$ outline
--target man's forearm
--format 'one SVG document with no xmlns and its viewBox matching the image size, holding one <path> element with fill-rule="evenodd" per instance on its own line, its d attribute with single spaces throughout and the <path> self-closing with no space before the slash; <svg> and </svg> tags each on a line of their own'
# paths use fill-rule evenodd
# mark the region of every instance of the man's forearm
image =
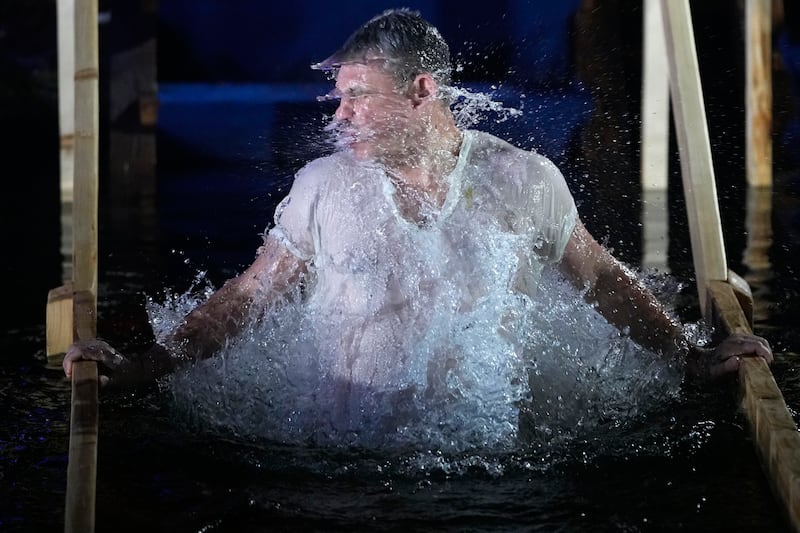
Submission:
<svg viewBox="0 0 800 533">
<path fill-rule="evenodd" d="M 224 344 L 227 338 L 234 336 L 240 332 L 249 318 L 250 311 L 253 305 L 252 297 L 230 288 L 232 282 L 228 282 L 225 286 L 186 316 L 183 323 L 172 333 L 168 347 L 175 352 L 177 356 L 189 360 L 197 360 L 209 357 L 219 350 Z"/>
<path fill-rule="evenodd" d="M 567 245 L 560 265 L 562 270 L 577 288 L 584 290 L 587 301 L 594 304 L 606 319 L 622 331 L 628 332 L 634 340 L 654 351 L 670 355 L 685 353 L 688 346 L 681 324 L 671 316 L 648 288 L 639 280 L 637 276 L 591 236 L 582 223 L 578 222 Z"/>
<path fill-rule="evenodd" d="M 652 350 L 669 355 L 674 355 L 689 349 L 682 325 L 667 312 L 663 305 L 643 283 L 631 272 L 617 261 L 606 269 L 598 273 L 595 283 L 586 293 L 587 300 L 596 303 L 598 309 L 605 318 L 621 330 L 628 332 L 635 341 Z"/>
<path fill-rule="evenodd" d="M 187 315 L 183 322 L 172 334 L 168 348 L 175 351 L 177 356 L 189 360 L 203 359 L 211 356 L 224 346 L 226 340 L 240 333 L 247 323 L 261 315 L 268 306 L 279 300 L 300 283 L 306 265 L 273 239 L 268 239 L 254 262 L 245 272 L 227 282 L 206 301 Z"/>
</svg>

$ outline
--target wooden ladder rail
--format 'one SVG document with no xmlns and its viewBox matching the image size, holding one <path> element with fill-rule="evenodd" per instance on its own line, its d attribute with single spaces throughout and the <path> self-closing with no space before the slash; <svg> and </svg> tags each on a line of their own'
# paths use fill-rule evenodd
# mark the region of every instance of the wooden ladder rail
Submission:
<svg viewBox="0 0 800 533">
<path fill-rule="evenodd" d="M 47 294 L 47 357 L 63 354 L 74 340 L 87 340 L 96 338 L 97 275 L 98 240 L 97 233 L 99 150 L 99 63 L 98 40 L 98 0 L 58 0 L 59 17 L 70 19 L 74 13 L 74 32 L 63 31 L 59 41 L 59 58 L 72 55 L 64 47 L 74 47 L 74 158 L 72 182 L 72 265 L 71 280 Z M 64 528 L 66 533 L 92 533 L 95 528 L 95 517 L 98 423 L 98 375 L 97 362 L 77 362 L 73 368 Z M 69 154 L 62 151 L 62 195 L 69 187 Z M 73 83 L 61 76 L 59 84 Z"/>
<path fill-rule="evenodd" d="M 99 427 L 98 383 L 98 370 L 97 363 L 93 361 L 79 361 L 74 363 L 73 368 L 70 421 L 69 454 L 67 470 L 67 482 L 65 502 L 65 518 L 64 527 L 65 533 L 89 533 L 95 530 L 97 450 Z M 75 334 L 78 339 L 90 339 L 95 337 L 96 314 L 94 304 L 94 295 L 87 291 L 74 293 Z"/>
<path fill-rule="evenodd" d="M 676 126 L 684 192 L 686 198 L 693 258 L 702 312 L 707 321 L 714 326 L 716 335 L 751 332 L 751 326 L 742 308 L 742 302 L 747 300 L 749 292 L 746 282 L 728 270 L 725 257 L 713 169 L 691 18 L 688 0 L 661 0 L 670 70 L 670 89 Z M 740 405 L 747 420 L 764 470 L 792 528 L 800 532 L 800 434 L 767 364 L 761 358 L 743 358 L 739 372 Z"/>
</svg>

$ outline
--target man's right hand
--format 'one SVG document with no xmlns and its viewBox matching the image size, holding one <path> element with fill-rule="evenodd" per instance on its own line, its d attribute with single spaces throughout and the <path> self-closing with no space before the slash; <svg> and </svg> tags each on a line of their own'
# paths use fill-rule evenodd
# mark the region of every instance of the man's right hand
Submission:
<svg viewBox="0 0 800 533">
<path fill-rule="evenodd" d="M 69 347 L 64 357 L 62 365 L 67 379 L 72 379 L 73 362 L 84 360 L 97 361 L 103 368 L 99 368 L 101 386 L 106 385 L 110 379 L 107 373 L 120 369 L 126 363 L 127 359 L 120 354 L 117 350 L 104 341 L 99 339 L 94 339 L 85 341 L 78 341 Z"/>
</svg>

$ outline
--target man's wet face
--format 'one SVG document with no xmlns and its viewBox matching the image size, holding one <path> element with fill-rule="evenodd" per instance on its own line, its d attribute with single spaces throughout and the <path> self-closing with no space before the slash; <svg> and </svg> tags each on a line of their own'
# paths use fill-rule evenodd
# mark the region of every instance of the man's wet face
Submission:
<svg viewBox="0 0 800 533">
<path fill-rule="evenodd" d="M 330 128 L 337 136 L 337 145 L 350 149 L 358 159 L 389 163 L 402 156 L 410 149 L 413 111 L 411 100 L 397 89 L 395 82 L 389 73 L 378 67 L 361 64 L 344 64 L 339 70 L 333 95 L 340 98 L 334 121 Z"/>
</svg>

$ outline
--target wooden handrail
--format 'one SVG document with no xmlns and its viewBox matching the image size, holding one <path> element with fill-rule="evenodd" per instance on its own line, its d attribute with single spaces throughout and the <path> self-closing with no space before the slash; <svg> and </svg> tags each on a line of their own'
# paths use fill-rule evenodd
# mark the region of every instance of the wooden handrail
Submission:
<svg viewBox="0 0 800 533">
<path fill-rule="evenodd" d="M 704 295 L 707 281 L 727 279 L 727 269 L 711 152 L 692 23 L 688 0 L 662 0 L 661 4 L 664 21 L 670 76 L 670 91 L 680 158 L 681 173 L 690 231 L 692 254 L 697 281 L 698 295 Z M 700 297 L 700 306 L 705 315 L 705 298 Z"/>
<path fill-rule="evenodd" d="M 702 311 L 719 338 L 735 333 L 752 333 L 751 319 L 743 310 L 740 295 L 750 292 L 743 279 L 728 274 L 705 114 L 688 0 L 661 0 L 670 66 L 670 88 L 674 111 L 694 262 Z M 762 358 L 742 358 L 739 371 L 739 381 L 742 410 L 748 422 L 763 467 L 792 527 L 800 532 L 800 435 L 768 366 Z"/>
<path fill-rule="evenodd" d="M 97 230 L 99 151 L 99 73 L 97 0 L 75 0 L 76 45 L 75 62 L 75 145 L 73 219 L 73 284 L 75 291 L 87 291 L 93 294 L 96 303 L 97 283 L 98 230 Z"/>
<path fill-rule="evenodd" d="M 789 522 L 796 531 L 800 530 L 800 435 L 780 390 L 766 362 L 760 358 L 743 358 L 740 363 L 739 376 L 739 386 L 740 406 L 748 421 L 759 456 L 775 493 L 783 505 Z M 731 285 L 726 282 L 714 281 L 709 283 L 707 295 L 710 313 L 709 320 L 714 326 L 715 333 L 721 337 L 736 333 L 752 333 L 751 328 Z"/>
<path fill-rule="evenodd" d="M 70 424 L 69 455 L 67 470 L 67 482 L 64 533 L 85 533 L 94 531 L 95 525 L 96 483 L 98 428 L 98 375 L 97 364 L 92 361 L 78 361 L 73 366 Z"/>
<path fill-rule="evenodd" d="M 72 271 L 74 340 L 88 340 L 96 337 L 98 230 L 97 226 L 99 154 L 99 93 L 98 0 L 75 0 L 75 129 L 73 223 L 73 266 Z M 70 441 L 65 508 L 65 532 L 93 533 L 95 524 L 95 502 L 98 426 L 98 408 L 97 403 L 98 371 L 96 362 L 80 362 L 73 365 Z"/>
</svg>

